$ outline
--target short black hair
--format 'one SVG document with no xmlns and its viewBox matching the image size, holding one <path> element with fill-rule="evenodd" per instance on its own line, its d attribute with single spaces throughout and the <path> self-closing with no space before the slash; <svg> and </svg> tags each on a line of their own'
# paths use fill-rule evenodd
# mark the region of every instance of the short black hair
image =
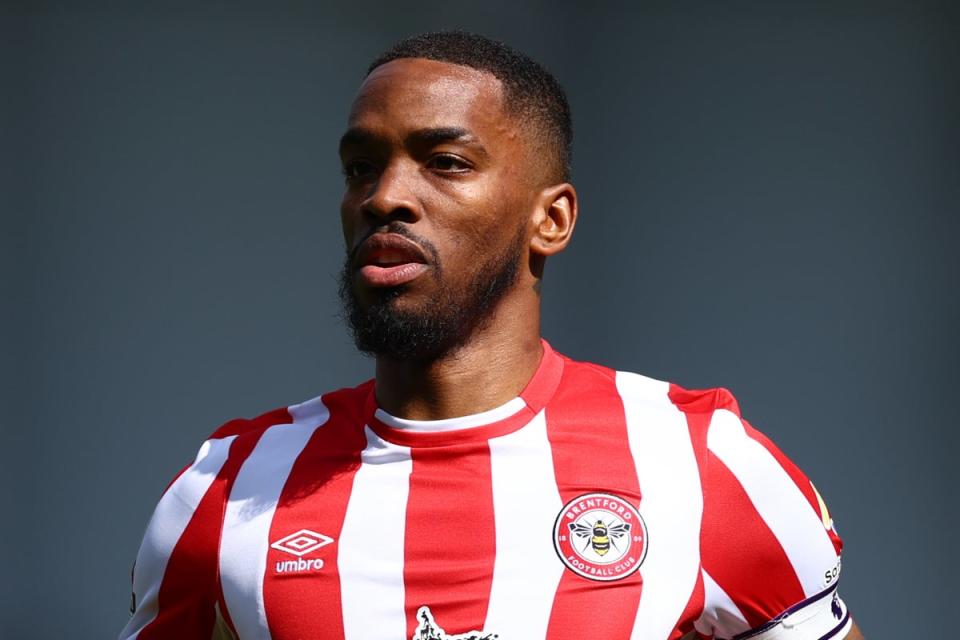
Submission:
<svg viewBox="0 0 960 640">
<path fill-rule="evenodd" d="M 504 89 L 505 109 L 534 124 L 544 146 L 555 158 L 551 179 L 570 180 L 572 155 L 572 122 L 569 105 L 563 88 L 553 75 L 530 57 L 500 42 L 475 33 L 453 30 L 426 33 L 410 37 L 400 41 L 373 61 L 367 71 L 368 76 L 375 68 L 394 60 L 406 58 L 421 58 L 461 65 L 490 73 L 501 81 Z"/>
</svg>

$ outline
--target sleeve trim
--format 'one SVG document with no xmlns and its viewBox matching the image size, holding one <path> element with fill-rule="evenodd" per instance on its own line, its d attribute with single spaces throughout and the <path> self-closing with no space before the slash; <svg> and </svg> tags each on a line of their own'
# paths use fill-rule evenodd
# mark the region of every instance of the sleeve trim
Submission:
<svg viewBox="0 0 960 640">
<path fill-rule="evenodd" d="M 734 636 L 731 640 L 768 640 L 794 638 L 809 638 L 813 636 L 799 634 L 808 630 L 820 633 L 815 640 L 826 640 L 841 637 L 841 633 L 850 628 L 851 622 L 849 611 L 837 594 L 838 583 L 836 582 L 828 588 L 792 606 L 762 626 Z M 805 623 L 799 633 L 795 630 L 800 628 L 801 623 Z"/>
</svg>

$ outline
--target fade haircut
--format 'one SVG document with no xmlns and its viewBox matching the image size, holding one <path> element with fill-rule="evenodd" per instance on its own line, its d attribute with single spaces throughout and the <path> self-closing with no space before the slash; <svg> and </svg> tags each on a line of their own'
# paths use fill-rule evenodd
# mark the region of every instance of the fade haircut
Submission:
<svg viewBox="0 0 960 640">
<path fill-rule="evenodd" d="M 489 73 L 501 81 L 503 87 L 505 109 L 524 123 L 531 123 L 537 135 L 537 145 L 551 155 L 553 160 L 549 178 L 558 182 L 569 181 L 571 172 L 572 148 L 572 120 L 565 92 L 557 80 L 542 66 L 524 54 L 502 43 L 477 34 L 461 31 L 441 31 L 421 34 L 400 41 L 373 61 L 367 71 L 368 75 L 376 68 L 394 60 L 408 58 L 421 58 L 466 66 Z"/>
</svg>

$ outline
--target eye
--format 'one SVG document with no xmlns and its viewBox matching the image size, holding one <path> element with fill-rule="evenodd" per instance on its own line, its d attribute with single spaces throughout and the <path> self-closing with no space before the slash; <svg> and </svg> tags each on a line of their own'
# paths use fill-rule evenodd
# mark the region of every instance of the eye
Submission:
<svg viewBox="0 0 960 640">
<path fill-rule="evenodd" d="M 343 173 L 347 181 L 355 181 L 367 179 L 374 175 L 376 171 L 375 165 L 368 160 L 360 159 L 354 159 L 343 164 Z"/>
<path fill-rule="evenodd" d="M 451 154 L 443 153 L 445 154 L 438 154 L 432 157 L 427 164 L 430 169 L 446 173 L 464 173 L 470 171 L 472 167 L 469 162 L 458 156 Z"/>
</svg>

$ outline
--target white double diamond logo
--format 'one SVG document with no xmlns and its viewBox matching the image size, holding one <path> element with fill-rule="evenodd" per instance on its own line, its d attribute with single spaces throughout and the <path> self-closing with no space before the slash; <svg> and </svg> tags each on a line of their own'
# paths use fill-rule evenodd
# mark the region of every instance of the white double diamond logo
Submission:
<svg viewBox="0 0 960 640">
<path fill-rule="evenodd" d="M 275 549 L 300 557 L 315 550 L 333 542 L 333 538 L 307 529 L 303 529 L 298 531 L 272 543 L 270 546 Z"/>
</svg>

